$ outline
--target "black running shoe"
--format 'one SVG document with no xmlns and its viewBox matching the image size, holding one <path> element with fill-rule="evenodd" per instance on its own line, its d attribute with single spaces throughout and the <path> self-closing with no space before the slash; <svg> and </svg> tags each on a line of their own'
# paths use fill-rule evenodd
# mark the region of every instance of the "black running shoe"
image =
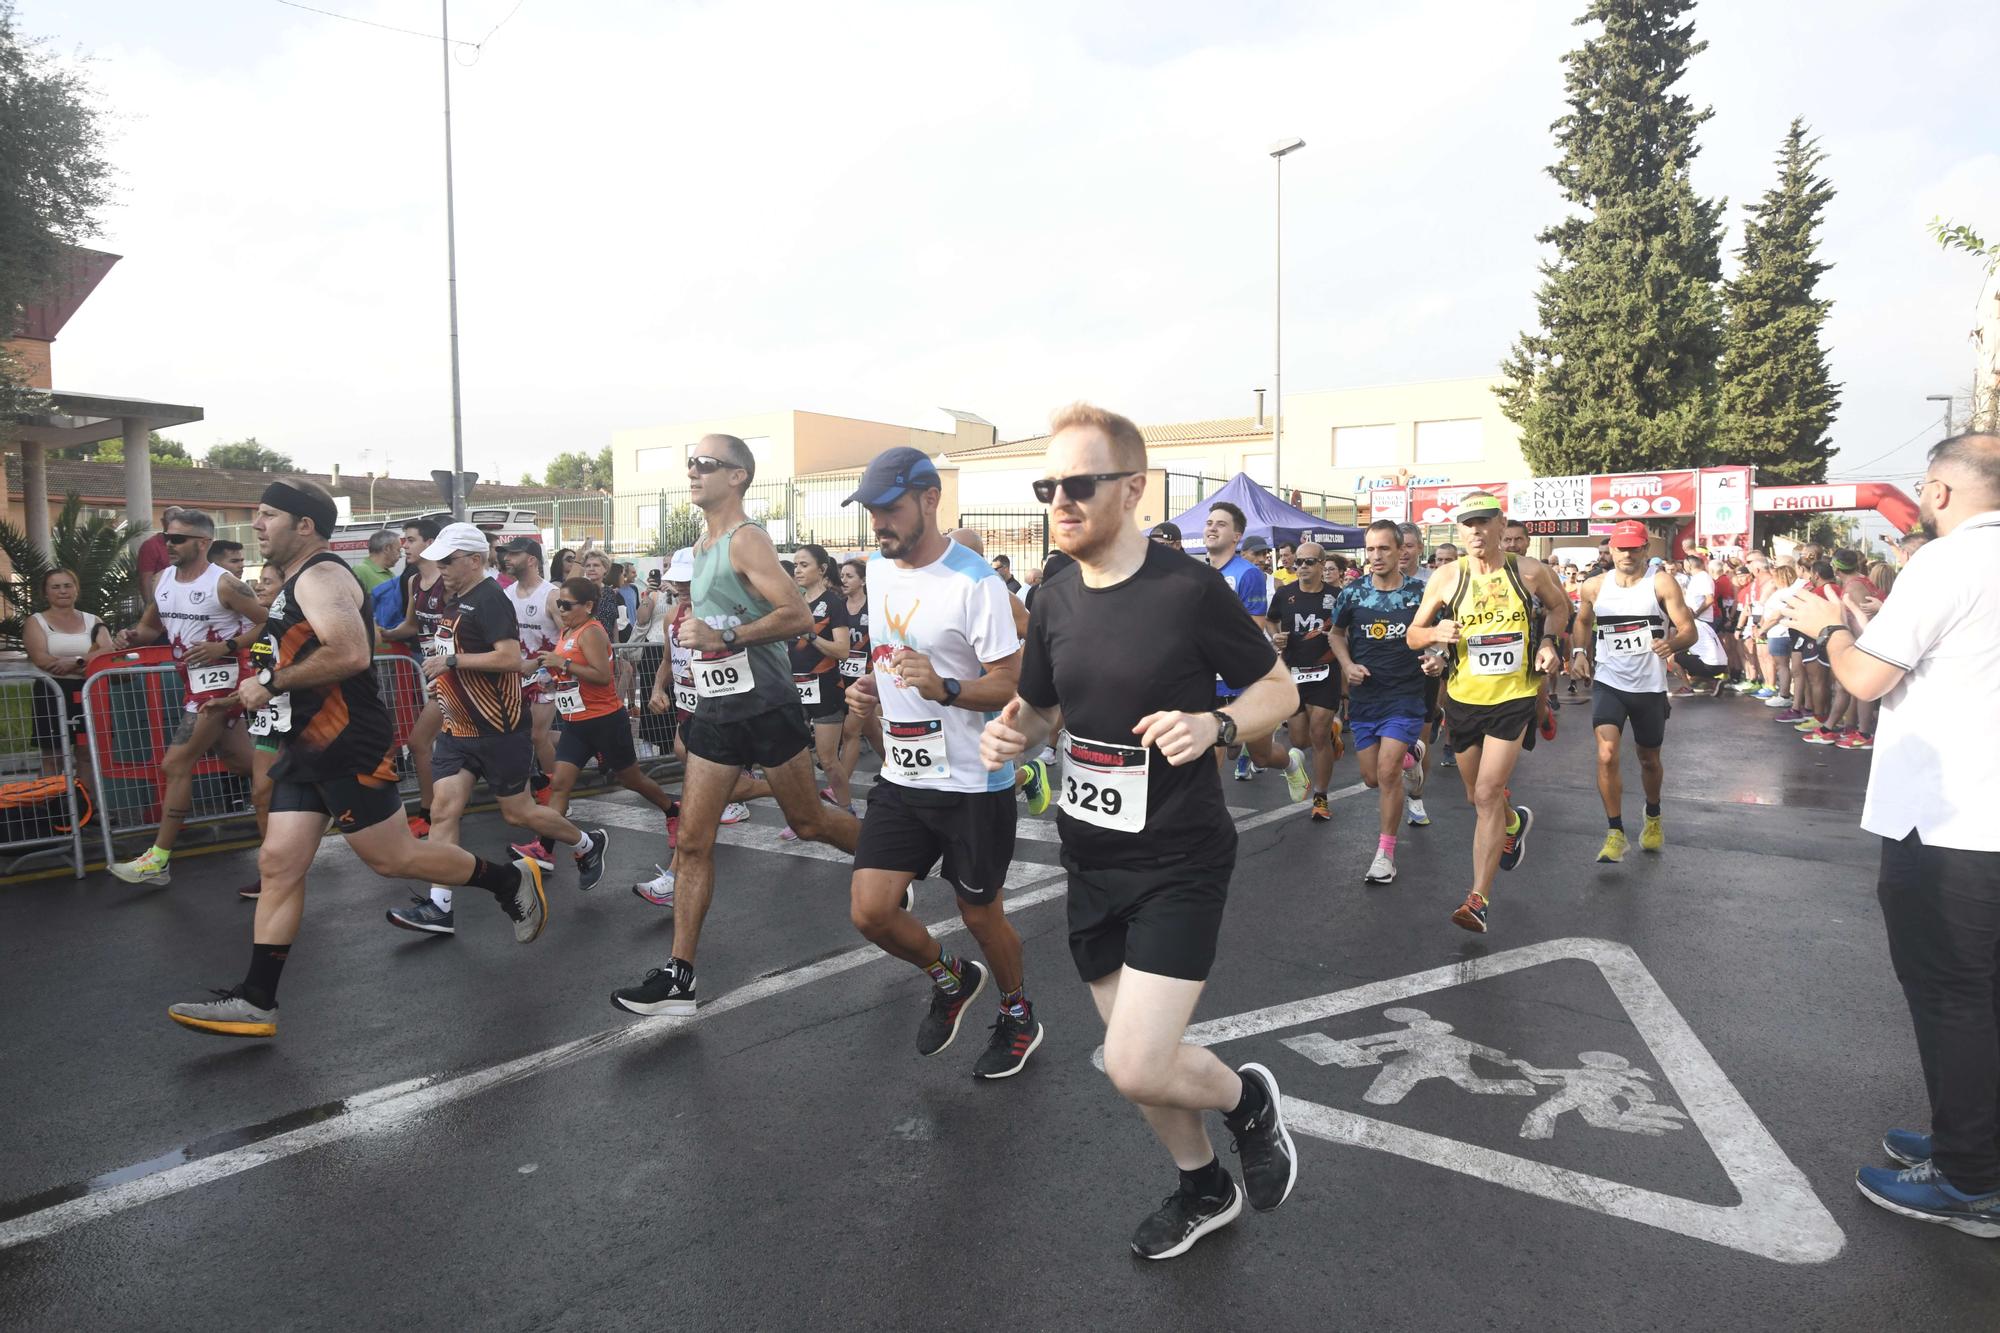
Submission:
<svg viewBox="0 0 2000 1333">
<path fill-rule="evenodd" d="M 1246 1189 L 1253 1207 L 1259 1211 L 1274 1210 L 1286 1200 L 1296 1181 L 1297 1160 L 1293 1142 L 1284 1121 L 1281 1096 L 1275 1077 L 1266 1066 L 1252 1062 L 1239 1067 L 1237 1072 L 1245 1079 L 1257 1079 L 1265 1095 L 1265 1104 L 1260 1111 L 1242 1124 L 1224 1117 L 1235 1139 L 1233 1148 L 1238 1154 Z"/>
<path fill-rule="evenodd" d="M 1528 806 L 1513 807 L 1520 820 L 1520 826 L 1517 832 L 1506 836 L 1498 868 L 1504 871 L 1511 871 L 1517 868 L 1525 858 L 1528 837 L 1534 821 L 1534 812 Z"/>
<path fill-rule="evenodd" d="M 934 984 L 929 1008 L 919 1027 L 918 1050 L 921 1055 L 933 1056 L 947 1048 L 955 1038 L 967 1009 L 983 990 L 989 975 L 986 966 L 974 959 L 964 959 L 962 963 L 961 979 L 957 992 L 948 995 Z"/>
<path fill-rule="evenodd" d="M 594 888 L 603 876 L 605 856 L 608 846 L 608 831 L 603 828 L 585 830 L 593 845 L 589 853 L 576 855 L 575 860 L 579 877 L 578 886 L 581 891 Z"/>
<path fill-rule="evenodd" d="M 1032 1009 L 1021 1018 L 1015 1018 L 1003 1009 L 991 1027 L 992 1035 L 985 1050 L 974 1065 L 974 1077 L 985 1079 L 1003 1079 L 1018 1073 L 1041 1043 L 1045 1034 L 1043 1027 L 1033 1015 Z"/>
<path fill-rule="evenodd" d="M 1141 1222 L 1131 1242 L 1134 1252 L 1147 1259 L 1168 1259 L 1184 1253 L 1200 1238 L 1234 1221 L 1241 1213 L 1243 1193 L 1225 1171 L 1224 1178 L 1228 1186 L 1226 1195 L 1212 1198 L 1193 1196 L 1177 1190 L 1166 1198 L 1159 1210 Z"/>
<path fill-rule="evenodd" d="M 614 991 L 611 1000 L 614 1006 L 631 1013 L 647 1016 L 695 1014 L 697 1004 L 695 976 L 691 966 L 677 959 L 671 959 L 666 967 L 649 970 L 639 985 Z"/>
</svg>

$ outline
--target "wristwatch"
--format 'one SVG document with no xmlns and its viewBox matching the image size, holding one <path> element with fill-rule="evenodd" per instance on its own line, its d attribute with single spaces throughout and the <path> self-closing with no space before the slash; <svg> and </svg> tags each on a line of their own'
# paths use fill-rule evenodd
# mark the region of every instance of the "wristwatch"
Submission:
<svg viewBox="0 0 2000 1333">
<path fill-rule="evenodd" d="M 1235 719 L 1222 710 L 1213 710 L 1211 715 L 1217 719 L 1217 729 L 1216 744 L 1224 746 L 1237 744 L 1238 730 Z"/>
<path fill-rule="evenodd" d="M 1843 631 L 1853 634 L 1852 629 L 1844 623 L 1836 623 L 1825 628 L 1816 636 L 1816 640 L 1819 652 L 1824 655 L 1830 643 L 1830 638 L 1834 633 Z"/>
<path fill-rule="evenodd" d="M 255 675 L 256 682 L 268 689 L 273 688 L 275 669 L 267 667 L 258 670 Z"/>
<path fill-rule="evenodd" d="M 448 670 L 457 670 L 459 659 L 457 654 L 448 654 L 445 659 L 445 665 Z"/>
<path fill-rule="evenodd" d="M 732 647 L 736 646 L 738 635 L 735 627 L 727 627 L 720 631 L 721 638 L 725 646 Z"/>
<path fill-rule="evenodd" d="M 957 704 L 962 687 L 961 683 L 957 678 L 942 677 L 941 684 L 946 696 L 943 701 L 945 706 L 950 707 Z"/>
</svg>

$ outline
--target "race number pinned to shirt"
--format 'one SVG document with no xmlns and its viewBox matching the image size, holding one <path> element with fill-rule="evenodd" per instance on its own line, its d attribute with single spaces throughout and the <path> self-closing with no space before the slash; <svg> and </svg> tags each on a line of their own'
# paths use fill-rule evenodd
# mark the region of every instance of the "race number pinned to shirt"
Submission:
<svg viewBox="0 0 2000 1333">
<path fill-rule="evenodd" d="M 1618 657 L 1637 657 L 1652 653 L 1653 636 L 1649 621 L 1602 623 L 1598 626 L 1599 654 Z"/>
<path fill-rule="evenodd" d="M 548 700 L 553 703 L 560 714 L 565 717 L 578 716 L 584 712 L 585 706 L 581 691 L 581 683 L 572 677 L 548 694 Z"/>
<path fill-rule="evenodd" d="M 1064 731 L 1061 746 L 1061 810 L 1073 818 L 1114 831 L 1137 833 L 1145 828 L 1148 806 L 1149 754 L 1146 748 L 1112 744 L 1075 737 Z"/>
<path fill-rule="evenodd" d="M 942 718 L 910 721 L 884 720 L 884 743 L 887 753 L 884 758 L 881 771 L 886 778 L 902 784 L 914 784 L 929 781 L 943 781 L 950 776 L 950 764 Z"/>
<path fill-rule="evenodd" d="M 821 701 L 821 680 L 818 674 L 802 676 L 794 675 L 794 682 L 800 704 L 804 706 L 817 706 Z"/>
<path fill-rule="evenodd" d="M 1331 664 L 1322 663 L 1312 667 L 1295 667 L 1291 669 L 1291 678 L 1295 684 L 1317 683 L 1326 681 L 1330 677 Z"/>
<path fill-rule="evenodd" d="M 755 685 L 747 649 L 739 649 L 733 652 L 713 654 L 695 654 L 691 662 L 697 694 L 703 698 L 714 698 L 751 693 Z"/>
<path fill-rule="evenodd" d="M 868 663 L 865 657 L 859 654 L 851 654 L 846 658 L 841 660 L 838 665 L 840 675 L 845 678 L 859 680 L 868 669 Z"/>
<path fill-rule="evenodd" d="M 699 697 L 693 682 L 676 679 L 673 686 L 674 703 L 677 710 L 690 715 L 696 710 Z"/>
<path fill-rule="evenodd" d="M 259 736 L 287 733 L 291 730 L 292 716 L 289 693 L 274 695 L 266 705 L 254 712 L 247 721 L 248 734 Z"/>
<path fill-rule="evenodd" d="M 1471 674 L 1482 676 L 1499 676 L 1522 673 L 1525 660 L 1525 636 L 1520 631 L 1469 636 L 1466 641 L 1467 661 Z"/>
<path fill-rule="evenodd" d="M 193 696 L 215 697 L 236 690 L 239 677 L 239 663 L 235 657 L 227 656 L 206 665 L 187 667 L 188 689 Z"/>
</svg>

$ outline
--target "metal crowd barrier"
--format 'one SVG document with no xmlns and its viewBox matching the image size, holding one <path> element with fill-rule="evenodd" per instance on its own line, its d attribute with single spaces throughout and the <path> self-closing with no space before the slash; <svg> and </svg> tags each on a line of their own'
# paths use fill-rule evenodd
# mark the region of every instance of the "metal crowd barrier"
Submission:
<svg viewBox="0 0 2000 1333">
<path fill-rule="evenodd" d="M 89 811 L 86 797 L 80 813 L 72 744 L 66 721 L 64 689 L 54 678 L 25 662 L 0 664 L 0 855 L 9 856 L 10 872 L 38 854 L 59 851 L 67 856 L 78 879 L 84 876 L 82 824 Z M 61 778 L 59 793 L 45 780 Z"/>
</svg>

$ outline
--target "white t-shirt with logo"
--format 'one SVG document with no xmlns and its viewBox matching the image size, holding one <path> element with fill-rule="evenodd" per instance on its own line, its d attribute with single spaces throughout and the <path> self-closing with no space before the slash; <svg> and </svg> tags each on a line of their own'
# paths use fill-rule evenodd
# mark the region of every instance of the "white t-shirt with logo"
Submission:
<svg viewBox="0 0 2000 1333">
<path fill-rule="evenodd" d="M 1011 763 L 990 774 L 979 759 L 979 736 L 994 715 L 925 699 L 916 689 L 898 684 L 888 665 L 898 647 L 925 654 L 938 675 L 969 682 L 984 675 L 984 664 L 1011 657 L 1021 646 L 1011 610 L 1012 595 L 989 564 L 957 542 L 949 542 L 943 556 L 920 568 L 905 568 L 877 553 L 866 563 L 871 642 L 870 662 L 881 703 L 885 746 L 889 751 L 882 778 L 913 789 L 972 793 L 1011 790 L 1015 779 Z"/>
</svg>

